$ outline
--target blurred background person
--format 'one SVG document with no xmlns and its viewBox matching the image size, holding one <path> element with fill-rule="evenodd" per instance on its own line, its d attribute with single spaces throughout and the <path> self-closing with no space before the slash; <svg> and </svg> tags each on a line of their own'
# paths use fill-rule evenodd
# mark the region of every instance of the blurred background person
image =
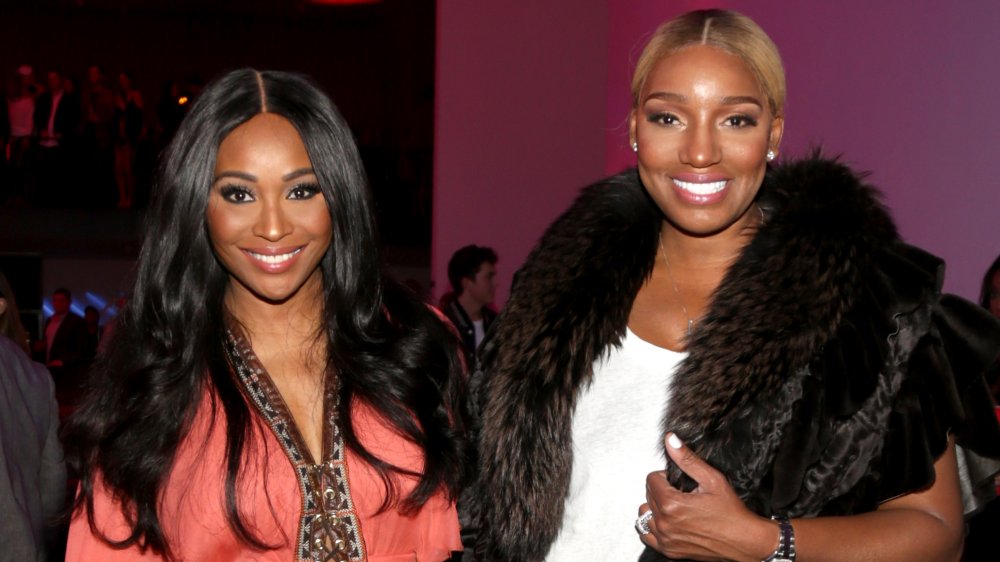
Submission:
<svg viewBox="0 0 1000 562">
<path fill-rule="evenodd" d="M 28 157 L 35 129 L 34 123 L 35 99 L 40 89 L 34 80 L 33 69 L 27 65 L 21 65 L 7 92 L 6 104 L 7 120 L 9 131 L 7 154 L 9 165 L 9 195 L 11 200 L 18 204 L 22 204 L 30 200 L 31 190 L 28 163 Z"/>
<path fill-rule="evenodd" d="M 443 297 L 441 305 L 445 314 L 457 329 L 462 341 L 467 364 L 471 372 L 476 368 L 476 351 L 497 314 L 492 307 L 496 290 L 496 264 L 498 260 L 496 253 L 492 248 L 473 245 L 463 247 L 454 253 L 448 263 L 448 277 L 453 291 Z"/>
<path fill-rule="evenodd" d="M 0 271 L 0 336 L 5 336 L 17 344 L 26 353 L 30 354 L 30 342 L 28 334 L 20 319 L 20 314 L 12 288 L 6 276 Z"/>
<path fill-rule="evenodd" d="M 46 558 L 48 545 L 59 543 L 57 528 L 53 525 L 56 515 L 63 508 L 67 482 L 62 450 L 58 438 L 59 417 L 50 375 L 42 365 L 31 361 L 24 347 L 23 328 L 18 329 L 17 307 L 5 277 L 0 273 L 0 514 L 0 559 L 43 562 Z"/>
<path fill-rule="evenodd" d="M 118 74 L 118 85 L 114 98 L 114 128 L 115 132 L 114 161 L 115 180 L 119 193 L 118 208 L 131 208 L 134 203 L 136 187 L 135 165 L 137 144 L 144 130 L 143 99 L 141 92 L 133 86 L 131 74 L 123 71 Z"/>
<path fill-rule="evenodd" d="M 100 323 L 100 312 L 93 306 L 89 305 L 85 307 L 83 318 L 86 326 L 88 340 L 87 351 L 91 358 L 96 355 L 102 335 L 103 328 Z"/>
<path fill-rule="evenodd" d="M 972 517 L 969 523 L 969 532 L 965 542 L 965 550 L 962 558 L 963 562 L 993 562 L 1000 557 L 1000 537 L 997 532 L 1000 528 L 1000 497 L 989 502 L 981 512 Z M 996 257 L 985 273 L 982 281 L 979 301 L 981 306 L 989 311 L 995 317 L 1000 318 L 1000 256 Z M 1000 419 L 1000 406 L 996 406 L 1000 401 L 1000 356 L 988 373 L 987 378 L 993 397 L 997 414 Z M 1000 496 L 1000 475 L 994 477 L 994 485 L 998 496 Z"/>
<path fill-rule="evenodd" d="M 82 201 L 86 204 L 102 207 L 108 205 L 111 199 L 111 187 L 114 183 L 112 171 L 113 167 L 112 149 L 115 136 L 113 121 L 115 109 L 114 92 L 107 86 L 105 77 L 100 66 L 92 65 L 87 70 L 86 79 L 81 89 L 81 116 L 82 124 L 80 144 L 81 159 L 83 163 L 81 171 L 90 187 L 90 196 Z"/>
<path fill-rule="evenodd" d="M 53 314 L 45 321 L 42 337 L 35 345 L 36 354 L 40 353 L 51 373 L 56 386 L 56 395 L 65 416 L 77 402 L 93 354 L 91 350 L 85 320 L 71 310 L 72 296 L 68 289 L 59 288 L 54 291 L 51 299 Z"/>
<path fill-rule="evenodd" d="M 34 113 L 34 127 L 36 138 L 31 164 L 37 183 L 36 201 L 45 206 L 71 206 L 83 197 L 79 182 L 67 180 L 77 172 L 70 167 L 76 161 L 72 157 L 75 139 L 79 129 L 79 101 L 75 94 L 65 90 L 65 80 L 59 71 L 52 70 L 47 73 L 47 90 L 36 98 Z"/>
</svg>

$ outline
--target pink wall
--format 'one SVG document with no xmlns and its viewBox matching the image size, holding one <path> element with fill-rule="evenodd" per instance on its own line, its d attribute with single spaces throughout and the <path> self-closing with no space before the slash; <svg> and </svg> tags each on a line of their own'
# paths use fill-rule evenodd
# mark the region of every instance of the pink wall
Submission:
<svg viewBox="0 0 1000 562">
<path fill-rule="evenodd" d="M 511 278 L 545 228 L 570 202 L 580 187 L 601 177 L 604 170 L 604 135 L 607 17 L 605 0 L 515 0 L 500 2 L 472 2 L 465 0 L 437 0 L 438 41 L 435 113 L 434 206 L 431 259 L 432 294 L 438 296 L 448 288 L 446 265 L 453 251 L 469 243 L 492 246 L 499 253 L 497 305 L 505 303 Z"/>
<path fill-rule="evenodd" d="M 444 267 L 456 248 L 472 242 L 494 246 L 501 255 L 499 304 L 505 301 L 510 278 L 547 224 L 565 209 L 580 186 L 635 162 L 625 144 L 629 73 L 643 41 L 661 21 L 690 9 L 714 6 L 735 8 L 754 18 L 775 40 L 785 59 L 789 90 L 783 156 L 797 156 L 818 144 L 870 176 L 883 191 L 906 239 L 948 260 L 946 289 L 975 300 L 983 271 L 1000 251 L 996 214 L 1000 208 L 1000 185 L 990 166 L 1000 162 L 1000 77 L 995 60 L 1000 51 L 1000 4 L 930 0 L 840 0 L 721 0 L 714 2 L 691 0 L 550 0 L 491 3 L 438 0 L 438 31 L 434 219 L 432 270 L 436 296 L 448 287 Z"/>
<path fill-rule="evenodd" d="M 947 290 L 976 300 L 983 272 L 1000 250 L 1000 182 L 991 167 L 1000 163 L 1000 76 L 995 59 L 1000 52 L 1000 4 L 933 0 L 839 1 L 812 0 L 786 1 L 768 0 L 692 1 L 632 0 L 628 2 L 609 2 L 606 171 L 616 171 L 635 162 L 625 147 L 624 117 L 629 110 L 628 75 L 644 40 L 660 22 L 690 9 L 713 6 L 738 9 L 756 20 L 773 37 L 785 60 L 789 91 L 783 155 L 802 155 L 809 147 L 821 144 L 828 154 L 839 154 L 857 169 L 871 171 L 870 181 L 882 189 L 905 239 L 948 260 Z"/>
</svg>

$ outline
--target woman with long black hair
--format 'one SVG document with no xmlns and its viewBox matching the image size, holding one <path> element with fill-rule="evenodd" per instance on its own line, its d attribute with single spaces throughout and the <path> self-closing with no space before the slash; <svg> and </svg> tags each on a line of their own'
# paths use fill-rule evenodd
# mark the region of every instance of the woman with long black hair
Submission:
<svg viewBox="0 0 1000 562">
<path fill-rule="evenodd" d="M 461 548 L 454 500 L 465 478 L 467 449 L 462 403 L 463 379 L 456 338 L 432 310 L 382 275 L 369 192 L 352 134 L 328 98 L 308 80 L 292 74 L 245 69 L 227 73 L 204 90 L 164 155 L 133 292 L 107 351 L 96 366 L 90 396 L 64 432 L 69 461 L 82 478 L 68 546 L 68 560 L 298 560 L 441 561 Z"/>
</svg>

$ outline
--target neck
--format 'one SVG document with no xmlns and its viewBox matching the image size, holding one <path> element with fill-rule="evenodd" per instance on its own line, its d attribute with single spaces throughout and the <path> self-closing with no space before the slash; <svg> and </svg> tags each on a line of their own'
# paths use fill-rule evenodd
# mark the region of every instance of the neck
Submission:
<svg viewBox="0 0 1000 562">
<path fill-rule="evenodd" d="M 681 230 L 667 220 L 663 220 L 660 236 L 663 251 L 667 256 L 672 268 L 680 270 L 709 270 L 728 269 L 736 260 L 762 222 L 762 215 L 759 207 L 753 203 L 735 224 L 720 232 L 705 236 L 691 234 Z"/>
<path fill-rule="evenodd" d="M 268 347 L 273 344 L 290 347 L 308 346 L 317 340 L 323 340 L 324 311 L 321 276 L 318 271 L 293 295 L 284 301 L 274 302 L 261 299 L 235 280 L 231 281 L 226 293 L 225 302 L 226 308 L 246 330 L 254 346 Z"/>
<path fill-rule="evenodd" d="M 469 318 L 474 321 L 482 319 L 482 312 L 481 314 L 482 304 L 473 298 L 472 299 L 467 292 L 460 295 L 457 300 L 459 304 L 465 311 Z"/>
</svg>

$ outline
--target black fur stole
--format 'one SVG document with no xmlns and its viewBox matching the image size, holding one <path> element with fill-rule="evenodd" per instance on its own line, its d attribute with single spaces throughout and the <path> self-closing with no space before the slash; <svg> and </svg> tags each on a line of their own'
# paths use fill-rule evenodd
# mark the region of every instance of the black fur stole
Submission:
<svg viewBox="0 0 1000 562">
<path fill-rule="evenodd" d="M 924 423 L 919 406 L 897 417 L 926 434 L 926 445 L 896 456 L 896 464 L 918 464 L 902 482 L 880 486 L 891 470 L 882 468 L 890 416 L 899 395 L 907 391 L 906 364 L 910 354 L 922 351 L 932 328 L 940 281 L 941 260 L 900 242 L 893 224 L 874 189 L 841 164 L 816 157 L 770 169 L 757 199 L 767 219 L 727 274 L 688 343 L 688 356 L 675 374 L 662 429 L 675 432 L 712 465 L 722 470 L 750 508 L 761 514 L 817 515 L 870 508 L 896 488 L 923 484 L 933 480 L 932 462 L 945 446 L 946 429 L 932 427 L 939 419 L 960 416 L 961 405 Z M 572 417 L 578 389 L 589 383 L 593 363 L 609 345 L 620 345 L 634 297 L 653 269 L 662 217 L 633 169 L 586 188 L 575 204 L 548 229 L 515 278 L 511 297 L 482 350 L 481 388 L 480 479 L 469 509 L 480 517 L 477 559 L 493 561 L 541 561 L 559 531 L 572 468 Z M 669 475 L 673 484 L 689 490 L 693 484 L 673 468 Z M 957 395 L 951 382 L 941 386 Z"/>
</svg>

